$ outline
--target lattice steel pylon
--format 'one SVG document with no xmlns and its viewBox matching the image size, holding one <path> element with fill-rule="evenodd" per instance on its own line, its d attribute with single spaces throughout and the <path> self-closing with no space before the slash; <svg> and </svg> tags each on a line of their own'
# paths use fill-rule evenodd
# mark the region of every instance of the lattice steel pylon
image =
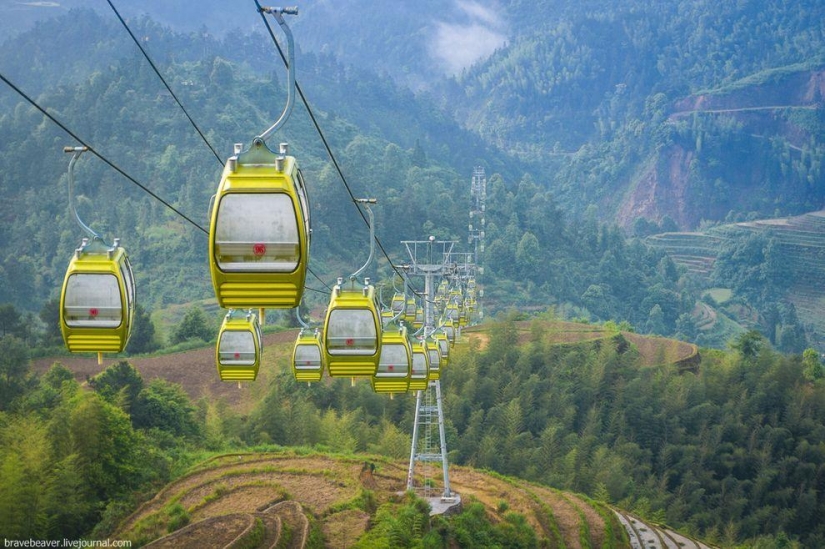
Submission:
<svg viewBox="0 0 825 549">
<path fill-rule="evenodd" d="M 437 462 L 442 464 L 443 489 L 440 498 L 441 502 L 450 503 L 456 501 L 457 496 L 450 487 L 442 396 L 440 380 L 431 380 L 426 390 L 416 392 L 415 415 L 407 480 L 407 489 L 422 493 L 424 497 L 432 500 L 436 491 L 429 467 L 426 468 L 423 486 L 416 488 L 415 483 L 415 464 L 421 462 L 428 465 Z M 424 276 L 425 282 L 424 298 L 425 322 L 423 333 L 425 338 L 435 330 L 435 323 L 433 302 L 436 278 L 446 277 L 454 272 L 456 266 L 448 261 L 456 241 L 436 241 L 433 236 L 426 241 L 403 241 L 412 262 L 405 268 L 409 276 Z M 438 444 L 433 440 L 436 429 L 438 433 Z"/>
<path fill-rule="evenodd" d="M 478 274 L 483 275 L 482 257 L 484 252 L 484 244 L 486 221 L 486 205 L 487 183 L 485 168 L 478 166 L 474 168 L 471 184 L 471 209 L 469 213 L 470 220 L 469 225 L 469 243 L 473 250 L 473 263 L 476 267 Z"/>
</svg>

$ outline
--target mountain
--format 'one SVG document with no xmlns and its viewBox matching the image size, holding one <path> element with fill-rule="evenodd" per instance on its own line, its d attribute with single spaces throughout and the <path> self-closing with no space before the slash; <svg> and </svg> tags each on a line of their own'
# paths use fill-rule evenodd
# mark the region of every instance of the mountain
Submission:
<svg viewBox="0 0 825 549">
<path fill-rule="evenodd" d="M 299 81 L 352 182 L 351 193 L 378 196 L 379 238 L 385 243 L 430 236 L 465 241 L 469 174 L 480 165 L 491 175 L 486 254 L 493 307 L 500 309 L 514 303 L 533 311 L 551 304 L 573 317 L 626 320 L 642 330 L 695 337 L 677 329 L 677 319 L 694 312 L 702 290 L 672 270 L 653 271 L 661 258 L 629 245 L 626 236 L 697 228 L 700 224 L 799 214 L 820 209 L 822 200 L 821 41 L 816 26 L 823 7 L 810 1 L 791 11 L 781 3 L 571 2 L 458 2 L 379 7 L 356 1 L 310 4 L 293 21 L 299 45 Z M 132 239 L 144 265 L 159 264 L 151 279 L 138 279 L 152 308 L 208 296 L 201 235 L 212 185 L 219 168 L 109 10 L 72 9 L 60 18 L 45 18 L 14 36 L 0 54 L 0 68 L 25 90 L 59 112 L 62 118 L 108 147 L 110 156 L 184 209 L 196 223 L 166 218 L 128 190 L 114 191 L 114 178 L 101 166 L 85 176 L 104 183 L 103 203 L 124 199 L 117 211 L 102 210 L 100 224 Z M 258 132 L 278 114 L 283 72 L 275 51 L 253 9 L 222 14 L 218 2 L 205 2 L 200 20 L 173 4 L 150 2 L 122 7 L 132 28 L 224 156 L 232 144 Z M 4 131 L 21 139 L 4 144 L 9 165 L 0 184 L 8 199 L 1 207 L 5 273 L 16 282 L 0 289 L 0 299 L 34 311 L 53 294 L 62 270 L 56 256 L 74 247 L 69 218 L 60 214 L 62 185 L 41 186 L 63 178 L 54 149 L 59 133 L 29 113 L 14 93 L 3 93 Z M 361 261 L 364 239 L 335 242 L 334 234 L 366 235 L 356 211 L 341 207 L 349 198 L 300 104 L 282 137 L 292 142 L 309 178 L 315 221 L 314 270 L 329 282 Z M 490 47 L 456 73 L 444 69 L 437 56 L 460 52 L 467 33 Z M 56 218 L 60 235 L 47 234 L 47 218 Z M 625 235 L 599 228 L 599 224 L 620 225 Z M 148 145 L 158 160 L 134 152 Z M 53 54 L 54 49 L 78 52 L 67 59 Z M 23 184 L 45 162 L 47 172 Z M 439 37 L 455 42 L 437 47 Z M 389 254 L 404 262 L 398 248 Z M 749 303 L 762 313 L 764 303 Z"/>
</svg>

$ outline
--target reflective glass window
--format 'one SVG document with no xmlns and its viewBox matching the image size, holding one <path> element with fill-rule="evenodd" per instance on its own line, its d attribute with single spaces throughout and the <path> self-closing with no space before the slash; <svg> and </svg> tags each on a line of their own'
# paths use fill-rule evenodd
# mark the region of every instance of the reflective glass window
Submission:
<svg viewBox="0 0 825 549">
<path fill-rule="evenodd" d="M 370 309 L 339 309 L 331 311 L 326 333 L 327 349 L 330 354 L 356 354 L 363 355 L 374 354 L 377 348 L 377 333 L 373 315 Z"/>
<path fill-rule="evenodd" d="M 254 336 L 252 332 L 248 331 L 226 330 L 221 336 L 219 344 L 219 361 L 221 365 L 254 365 L 256 357 Z"/>
<path fill-rule="evenodd" d="M 120 290 L 117 277 L 112 274 L 77 273 L 70 276 L 66 287 L 64 305 L 64 318 L 67 326 L 75 327 L 116 328 L 122 323 L 122 303 Z"/>
<path fill-rule="evenodd" d="M 399 374 L 404 377 L 409 369 L 406 347 L 402 344 L 384 344 L 382 345 L 377 374 Z"/>
<path fill-rule="evenodd" d="M 299 234 L 294 206 L 289 195 L 284 193 L 272 193 L 236 194 L 229 193 L 220 200 L 215 232 L 215 255 L 219 268 L 224 271 L 244 271 L 289 272 L 296 270 L 300 259 Z"/>
<path fill-rule="evenodd" d="M 431 369 L 435 369 L 437 370 L 440 366 L 440 354 L 439 350 L 435 349 L 430 349 L 428 350 L 430 361 L 430 365 Z"/>
<path fill-rule="evenodd" d="M 425 378 L 427 374 L 427 361 L 426 357 L 424 353 L 418 352 L 420 353 L 413 353 L 412 358 L 412 365 L 411 376 L 419 378 Z"/>
<path fill-rule="evenodd" d="M 296 369 L 309 369 L 316 370 L 321 367 L 321 354 L 319 346 L 311 344 L 300 344 L 296 346 L 295 352 L 294 365 Z"/>
</svg>

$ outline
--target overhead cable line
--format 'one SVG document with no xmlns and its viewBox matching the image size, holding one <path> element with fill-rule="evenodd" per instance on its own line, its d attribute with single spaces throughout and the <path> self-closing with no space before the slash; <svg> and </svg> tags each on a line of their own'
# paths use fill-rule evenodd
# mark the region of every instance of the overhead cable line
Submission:
<svg viewBox="0 0 825 549">
<path fill-rule="evenodd" d="M 141 52 L 148 63 L 174 99 L 205 144 L 211 151 L 220 164 L 224 167 L 225 163 L 199 127 L 181 102 L 148 54 L 114 5 L 111 0 L 107 0 L 107 2 L 125 29 Z M 331 287 L 326 283 L 314 272 L 308 268 L 309 272 L 331 292 Z M 314 290 L 311 287 L 306 289 Z"/>
<path fill-rule="evenodd" d="M 162 75 L 146 51 L 140 43 L 114 5 L 111 0 L 107 0 L 107 2 L 117 17 L 158 77 L 162 82 L 204 142 L 215 156 L 219 163 L 223 166 L 224 162 L 217 152 L 209 142 L 204 134 L 195 122 Z"/>
<path fill-rule="evenodd" d="M 88 143 L 78 136 L 30 97 L 12 82 L 4 75 L 0 72 L 0 79 L 10 87 L 31 105 L 39 111 L 46 117 L 86 148 L 90 152 L 123 176 L 128 180 L 140 188 L 179 216 L 204 233 L 208 234 L 208 231 L 179 210 L 128 174 L 119 167 L 96 150 Z"/>
<path fill-rule="evenodd" d="M 131 182 L 136 185 L 153 198 L 157 200 L 173 212 L 202 232 L 208 235 L 208 230 L 207 230 L 175 207 L 142 184 L 100 153 L 92 146 L 72 131 L 48 112 L 4 75 L 0 72 L 0 79 L 32 106 L 56 125 L 87 149 L 91 153 Z M 306 286 L 306 289 L 317 293 L 326 294 L 327 292 Z M 329 286 L 316 274 L 310 270 L 311 273 L 325 286 L 330 290 Z"/>
<path fill-rule="evenodd" d="M 320 138 L 333 164 L 351 199 L 365 223 L 369 225 L 367 217 L 358 205 L 358 202 L 348 183 L 346 178 L 318 122 L 316 117 L 309 104 L 299 84 L 296 79 L 295 87 Z M 273 42 L 274 43 L 285 66 L 289 67 L 288 60 L 276 38 L 272 29 L 265 15 L 265 11 L 261 6 L 258 0 L 254 0 L 259 14 L 263 21 Z M 390 258 L 379 238 L 375 235 L 374 239 L 382 253 L 387 260 L 390 266 L 399 276 L 403 276 L 397 267 Z M 420 293 L 413 290 L 416 295 L 423 297 Z"/>
</svg>

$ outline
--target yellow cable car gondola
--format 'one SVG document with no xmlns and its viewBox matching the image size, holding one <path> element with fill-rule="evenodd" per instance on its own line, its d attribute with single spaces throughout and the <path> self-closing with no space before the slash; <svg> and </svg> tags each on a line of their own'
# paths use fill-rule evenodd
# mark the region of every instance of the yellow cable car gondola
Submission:
<svg viewBox="0 0 825 549">
<path fill-rule="evenodd" d="M 457 332 L 454 321 L 447 320 L 443 327 L 444 332 L 451 346 L 455 345 L 457 337 Z"/>
<path fill-rule="evenodd" d="M 427 351 L 429 358 L 429 371 L 428 380 L 439 380 L 441 371 L 441 352 L 437 341 L 431 340 L 427 340 Z"/>
<path fill-rule="evenodd" d="M 371 379 L 373 390 L 377 393 L 402 393 L 408 390 L 410 380 L 412 361 L 412 351 L 407 336 L 406 328 L 402 326 L 399 330 L 385 329 L 382 334 L 382 340 L 381 351 L 378 368 L 375 374 Z"/>
<path fill-rule="evenodd" d="M 98 240 L 89 241 L 84 239 L 83 244 L 75 251 L 65 275 L 60 302 L 60 322 L 62 335 L 69 352 L 117 353 L 123 351 L 128 342 L 134 317 L 135 293 L 134 279 L 126 252 L 117 239 L 111 248 Z"/>
<path fill-rule="evenodd" d="M 322 378 L 324 367 L 324 355 L 322 349 L 320 333 L 316 330 L 313 333 L 306 329 L 302 329 L 297 339 L 293 350 L 292 359 L 292 367 L 295 380 L 301 382 L 319 382 Z"/>
<path fill-rule="evenodd" d="M 377 370 L 381 347 L 381 323 L 375 300 L 375 289 L 367 281 L 363 289 L 342 287 L 342 281 L 339 277 L 339 282 L 333 289 L 324 324 L 324 356 L 330 376 L 335 377 L 372 377 Z"/>
<path fill-rule="evenodd" d="M 224 308 L 290 308 L 298 306 L 302 297 L 309 258 L 310 214 L 304 181 L 295 158 L 288 155 L 286 145 L 282 143 L 278 153 L 272 152 L 264 141 L 283 125 L 291 112 L 295 96 L 294 49 L 292 35 L 281 14 L 294 12 L 278 8 L 268 8 L 278 21 L 287 36 L 289 61 L 288 67 L 287 104 L 279 119 L 244 151 L 241 144 L 235 145 L 235 154 L 226 163 L 210 215 L 209 248 L 210 272 L 218 303 Z"/>
<path fill-rule="evenodd" d="M 251 148 L 231 158 L 225 168 L 212 211 L 209 244 L 210 269 L 214 289 L 220 306 L 226 308 L 243 307 L 290 308 L 298 306 L 302 297 L 306 274 L 310 233 L 309 210 L 303 178 L 294 157 L 285 154 L 286 148 L 282 145 L 282 155 L 269 150 L 261 139 L 256 138 Z"/>
<path fill-rule="evenodd" d="M 373 214 L 369 205 L 375 203 L 375 199 L 357 199 L 358 203 L 364 204 L 369 216 L 370 242 L 370 252 L 366 263 L 355 273 L 350 276 L 350 288 L 343 287 L 343 279 L 339 277 L 337 285 L 333 289 L 324 322 L 324 356 L 330 376 L 335 377 L 372 377 L 377 371 L 381 348 L 382 321 L 376 302 L 375 288 L 369 283 L 369 278 L 365 279 L 363 288 L 355 288 L 355 280 L 371 263 L 375 250 L 375 244 Z"/>
<path fill-rule="evenodd" d="M 260 326 L 256 315 L 250 311 L 245 313 L 230 310 L 224 318 L 218 337 L 216 347 L 216 360 L 219 376 L 222 381 L 253 381 L 257 378 L 262 354 L 262 336 Z"/>
<path fill-rule="evenodd" d="M 456 303 L 450 302 L 447 306 L 445 310 L 445 316 L 447 320 L 456 323 L 458 322 L 460 315 L 459 307 Z"/>
<path fill-rule="evenodd" d="M 409 321 L 415 319 L 417 310 L 416 302 L 414 297 L 410 297 L 406 299 L 405 312 L 405 320 Z"/>
<path fill-rule="evenodd" d="M 408 389 L 412 391 L 426 390 L 429 382 L 429 372 L 430 366 L 426 343 L 422 342 L 416 342 L 411 345 L 412 357 L 412 364 L 409 384 Z"/>
<path fill-rule="evenodd" d="M 417 307 L 416 310 L 413 322 L 413 330 L 419 331 L 424 325 L 425 320 L 424 315 L 424 311 L 423 307 Z"/>
<path fill-rule="evenodd" d="M 83 238 L 81 246 L 75 250 L 65 275 L 60 298 L 60 326 L 65 345 L 70 352 L 97 352 L 99 364 L 104 352 L 115 353 L 123 351 L 129 340 L 134 319 L 135 301 L 135 281 L 125 249 L 120 246 L 118 238 L 111 247 L 104 243 L 102 237 L 85 224 L 80 218 L 73 204 L 73 170 L 75 162 L 87 147 L 65 147 L 64 152 L 73 153 L 68 170 L 69 194 L 70 205 L 77 222 L 92 238 Z"/>
<path fill-rule="evenodd" d="M 440 352 L 441 360 L 440 366 L 443 368 L 447 366 L 449 362 L 450 346 L 448 338 L 444 331 L 438 331 L 434 336 L 436 342 L 438 346 Z"/>
<path fill-rule="evenodd" d="M 399 320 L 405 320 L 406 314 L 406 300 L 404 294 L 397 291 L 393 296 L 390 307 L 390 310 L 393 316 L 398 316 Z"/>
</svg>

